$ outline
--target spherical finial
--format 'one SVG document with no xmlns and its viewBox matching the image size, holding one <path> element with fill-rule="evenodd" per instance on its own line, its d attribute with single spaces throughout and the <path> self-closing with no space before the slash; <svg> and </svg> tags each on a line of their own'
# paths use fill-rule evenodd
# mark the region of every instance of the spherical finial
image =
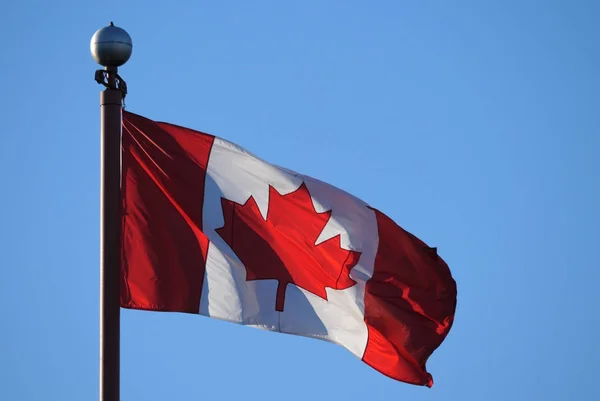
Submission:
<svg viewBox="0 0 600 401">
<path fill-rule="evenodd" d="M 126 63 L 130 57 L 132 52 L 132 40 L 128 33 L 124 30 L 116 26 L 111 22 L 109 26 L 99 29 L 93 36 L 90 45 L 91 54 L 95 61 L 101 65 L 107 67 L 117 67 Z"/>
</svg>

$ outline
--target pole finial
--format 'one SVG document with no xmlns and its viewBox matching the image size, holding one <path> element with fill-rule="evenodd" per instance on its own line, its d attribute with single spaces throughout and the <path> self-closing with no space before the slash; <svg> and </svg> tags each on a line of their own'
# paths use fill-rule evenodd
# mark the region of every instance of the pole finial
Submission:
<svg viewBox="0 0 600 401">
<path fill-rule="evenodd" d="M 92 56 L 97 63 L 105 67 L 117 67 L 126 63 L 129 59 L 131 55 L 133 46 L 131 38 L 127 32 L 121 28 L 115 26 L 111 20 L 110 25 L 96 31 L 91 40 L 90 47 Z"/>
</svg>

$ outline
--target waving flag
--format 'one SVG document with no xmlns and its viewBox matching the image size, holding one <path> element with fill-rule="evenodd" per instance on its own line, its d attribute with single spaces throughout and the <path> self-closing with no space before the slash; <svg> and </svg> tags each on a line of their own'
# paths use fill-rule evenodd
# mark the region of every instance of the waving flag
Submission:
<svg viewBox="0 0 600 401">
<path fill-rule="evenodd" d="M 378 371 L 394 379 L 413 384 L 432 386 L 433 379 L 426 369 L 426 361 L 447 335 L 452 325 L 456 306 L 456 285 L 446 264 L 433 249 L 400 227 L 386 215 L 357 198 L 329 184 L 266 162 L 227 140 L 179 126 L 150 120 L 135 114 L 123 112 L 121 306 L 125 308 L 193 313 L 264 329 L 316 338 L 339 344 Z"/>
</svg>

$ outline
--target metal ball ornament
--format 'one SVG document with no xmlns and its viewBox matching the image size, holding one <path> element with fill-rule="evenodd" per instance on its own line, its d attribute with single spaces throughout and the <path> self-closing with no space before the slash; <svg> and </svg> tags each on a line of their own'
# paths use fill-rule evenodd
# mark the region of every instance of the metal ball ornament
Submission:
<svg viewBox="0 0 600 401">
<path fill-rule="evenodd" d="M 131 55 L 133 46 L 131 38 L 127 32 L 121 28 L 117 27 L 111 22 L 109 26 L 102 28 L 95 32 L 90 43 L 90 49 L 92 56 L 97 63 L 105 67 L 117 67 L 126 63 L 129 59 Z"/>
</svg>

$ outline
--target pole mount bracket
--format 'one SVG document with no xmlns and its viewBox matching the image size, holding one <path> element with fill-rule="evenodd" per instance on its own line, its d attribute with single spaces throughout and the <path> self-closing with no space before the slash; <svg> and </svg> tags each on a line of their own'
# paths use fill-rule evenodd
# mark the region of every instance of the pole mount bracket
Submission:
<svg viewBox="0 0 600 401">
<path fill-rule="evenodd" d="M 127 94 L 127 85 L 125 81 L 121 78 L 117 72 L 109 69 L 103 70 L 95 70 L 95 81 L 108 89 L 112 89 L 120 91 L 122 95 L 122 99 L 124 100 Z"/>
</svg>

